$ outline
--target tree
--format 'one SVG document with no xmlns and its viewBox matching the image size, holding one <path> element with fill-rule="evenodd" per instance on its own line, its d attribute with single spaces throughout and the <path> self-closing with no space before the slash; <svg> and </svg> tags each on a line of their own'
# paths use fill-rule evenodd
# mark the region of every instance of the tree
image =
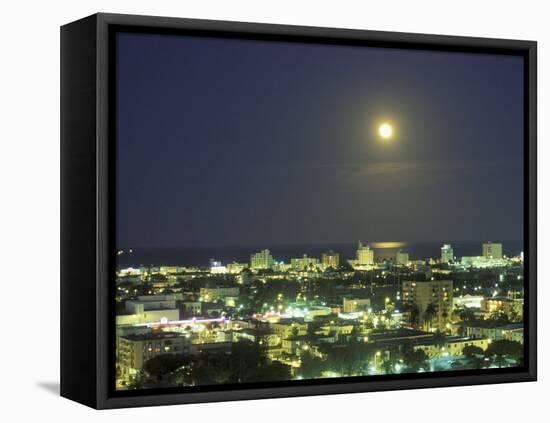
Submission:
<svg viewBox="0 0 550 423">
<path fill-rule="evenodd" d="M 424 319 L 425 323 L 427 323 L 429 328 L 431 328 L 433 320 L 433 319 L 437 313 L 437 311 L 436 307 L 434 303 L 429 303 L 426 308 L 424 312 Z"/>
<path fill-rule="evenodd" d="M 394 374 L 394 370 L 395 366 L 397 363 L 397 361 L 394 354 L 390 354 L 388 358 L 385 359 L 382 364 L 382 368 L 384 369 L 384 373 L 387 374 Z"/>
<path fill-rule="evenodd" d="M 117 288 L 119 292 L 126 293 L 127 290 L 129 294 L 134 294 L 134 290 L 136 289 L 136 285 L 134 282 L 126 280 L 122 280 L 122 281 L 117 283 Z"/>
<path fill-rule="evenodd" d="M 248 382 L 279 381 L 290 380 L 292 377 L 290 369 L 290 366 L 276 361 L 271 364 L 259 367 L 255 372 L 251 372 L 248 376 L 246 380 Z"/>
<path fill-rule="evenodd" d="M 209 385 L 227 383 L 231 375 L 230 372 L 230 368 L 228 364 L 229 358 L 222 354 L 209 354 L 207 353 L 199 358 L 192 366 L 188 376 L 192 385 Z"/>
<path fill-rule="evenodd" d="M 471 309 L 467 308 L 464 308 L 456 312 L 459 317 L 461 321 L 470 321 L 475 319 L 475 314 Z"/>
<path fill-rule="evenodd" d="M 463 348 L 462 353 L 465 356 L 469 358 L 474 357 L 478 355 L 483 355 L 484 353 L 483 349 L 480 347 L 472 345 L 468 345 Z"/>
<path fill-rule="evenodd" d="M 350 272 L 354 271 L 353 267 L 346 261 L 343 261 L 340 265 L 340 270 L 344 272 Z"/>
<path fill-rule="evenodd" d="M 228 363 L 231 381 L 237 383 L 248 381 L 252 375 L 256 374 L 257 368 L 265 364 L 265 348 L 258 342 L 254 342 L 242 339 L 237 342 L 233 343 L 231 348 L 231 352 Z"/>
<path fill-rule="evenodd" d="M 319 377 L 321 373 L 325 368 L 323 362 L 320 358 L 314 357 L 308 354 L 303 354 L 301 357 L 301 365 L 298 371 L 298 373 L 302 378 L 307 379 L 311 379 Z"/>
<path fill-rule="evenodd" d="M 163 354 L 152 358 L 146 361 L 144 365 L 144 371 L 152 378 L 160 381 L 174 371 L 180 367 L 184 365 L 189 363 L 189 360 L 185 357 L 181 355 L 167 354 Z"/>
<path fill-rule="evenodd" d="M 441 316 L 444 320 L 446 322 L 449 316 L 449 315 L 446 309 L 442 312 Z"/>
<path fill-rule="evenodd" d="M 485 352 L 486 357 L 494 358 L 494 362 L 498 367 L 502 367 L 506 365 L 506 359 L 509 358 L 517 361 L 523 359 L 523 346 L 519 343 L 514 341 L 504 340 L 497 340 L 490 344 Z"/>
<path fill-rule="evenodd" d="M 139 389 L 143 388 L 148 379 L 143 370 L 142 370 L 136 374 L 127 385 L 128 390 L 129 389 Z"/>
<path fill-rule="evenodd" d="M 433 339 L 432 337 L 434 344 L 435 345 L 440 348 L 444 346 L 446 339 L 446 335 L 442 332 L 438 330 L 435 334 L 434 332 Z"/>
<path fill-rule="evenodd" d="M 482 348 L 477 346 L 471 345 L 463 348 L 462 354 L 466 357 L 466 361 L 465 368 L 472 369 L 480 369 L 484 367 L 488 363 L 484 361 L 483 356 L 484 352 Z"/>
<path fill-rule="evenodd" d="M 418 306 L 411 304 L 404 304 L 402 308 L 403 311 L 409 313 L 409 322 L 412 327 L 416 327 L 418 325 L 419 321 L 419 311 Z"/>
<path fill-rule="evenodd" d="M 350 376 L 361 374 L 363 365 L 367 364 L 367 357 L 373 355 L 375 350 L 373 345 L 358 341 L 355 328 L 350 335 L 348 341 L 334 346 L 328 351 L 328 355 L 326 363 L 327 367 L 327 370 L 334 370 L 339 372 L 343 375 Z"/>
<path fill-rule="evenodd" d="M 418 349 L 417 350 L 411 349 L 404 354 L 403 359 L 404 364 L 408 367 L 409 371 L 413 372 L 417 372 L 426 365 L 426 362 L 428 358 L 424 350 Z"/>
</svg>

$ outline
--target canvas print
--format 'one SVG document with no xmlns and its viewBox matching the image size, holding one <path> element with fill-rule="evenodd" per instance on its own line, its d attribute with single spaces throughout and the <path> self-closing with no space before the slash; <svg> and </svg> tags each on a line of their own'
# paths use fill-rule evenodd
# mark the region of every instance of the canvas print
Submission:
<svg viewBox="0 0 550 423">
<path fill-rule="evenodd" d="M 524 64 L 522 56 L 491 54 L 203 36 L 120 32 L 116 33 L 116 158 L 116 247 L 112 277 L 115 381 L 117 392 L 169 388 L 196 389 L 276 383 L 301 384 L 317 380 L 364 380 L 441 373 L 487 372 L 524 366 L 524 259 Z"/>
</svg>

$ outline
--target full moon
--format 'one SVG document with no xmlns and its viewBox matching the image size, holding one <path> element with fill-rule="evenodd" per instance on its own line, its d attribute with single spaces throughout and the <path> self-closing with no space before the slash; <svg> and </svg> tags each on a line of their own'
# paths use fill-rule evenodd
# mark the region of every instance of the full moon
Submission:
<svg viewBox="0 0 550 423">
<path fill-rule="evenodd" d="M 387 123 L 382 123 L 384 124 L 381 124 L 378 131 L 380 136 L 384 139 L 390 139 L 393 133 L 393 129 L 391 125 Z"/>
</svg>

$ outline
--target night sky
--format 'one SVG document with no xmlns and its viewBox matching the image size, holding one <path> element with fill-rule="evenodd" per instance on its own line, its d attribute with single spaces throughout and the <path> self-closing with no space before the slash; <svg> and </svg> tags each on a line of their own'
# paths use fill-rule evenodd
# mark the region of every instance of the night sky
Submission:
<svg viewBox="0 0 550 423">
<path fill-rule="evenodd" d="M 374 241 L 522 240 L 523 216 L 523 63 L 521 57 L 223 39 L 123 33 L 117 39 L 117 247 L 173 247 L 344 243 L 360 239 Z M 383 121 L 392 122 L 396 134 L 390 141 L 382 141 L 376 130 Z"/>
</svg>

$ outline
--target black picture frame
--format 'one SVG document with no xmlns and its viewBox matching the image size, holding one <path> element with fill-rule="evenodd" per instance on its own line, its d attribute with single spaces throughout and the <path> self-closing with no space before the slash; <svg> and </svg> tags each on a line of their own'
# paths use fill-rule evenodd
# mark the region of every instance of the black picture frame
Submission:
<svg viewBox="0 0 550 423">
<path fill-rule="evenodd" d="M 324 28 L 172 18 L 98 13 L 61 27 L 61 396 L 98 409 L 329 394 L 514 382 L 535 381 L 537 372 L 537 321 L 536 268 L 537 254 L 536 177 L 536 112 L 537 42 L 510 40 Z M 520 368 L 416 374 L 285 382 L 209 388 L 188 392 L 170 388 L 120 393 L 113 390 L 114 352 L 114 308 L 108 282 L 114 268 L 114 149 L 114 120 L 112 114 L 116 100 L 113 79 L 114 58 L 113 35 L 117 30 L 258 39 L 432 50 L 482 52 L 519 55 L 524 58 L 524 172 L 525 312 L 525 367 Z"/>
</svg>

